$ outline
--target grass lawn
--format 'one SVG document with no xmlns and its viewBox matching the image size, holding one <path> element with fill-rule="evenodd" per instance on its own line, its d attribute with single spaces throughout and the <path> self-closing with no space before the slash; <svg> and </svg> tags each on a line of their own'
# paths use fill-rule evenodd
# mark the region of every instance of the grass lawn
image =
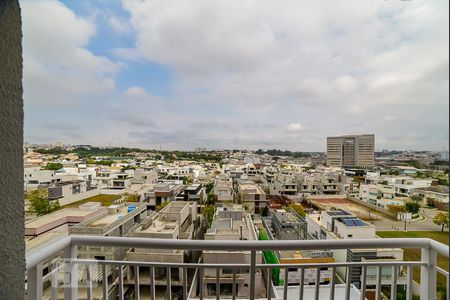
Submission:
<svg viewBox="0 0 450 300">
<path fill-rule="evenodd" d="M 407 232 L 393 231 L 378 231 L 376 234 L 381 237 L 386 238 L 430 238 L 447 245 L 449 245 L 449 232 L 427 231 L 411 231 Z M 404 256 L 404 260 L 409 261 L 420 261 L 421 251 L 420 249 L 415 249 L 405 248 Z M 438 291 L 438 295 L 440 299 L 444 299 L 443 291 L 445 291 L 446 287 L 445 277 L 438 273 L 437 278 Z M 441 255 L 438 255 L 438 265 L 447 271 L 449 270 L 449 259 Z M 413 277 L 416 282 L 420 283 L 420 268 L 414 268 Z"/>
<path fill-rule="evenodd" d="M 89 202 L 101 202 L 103 206 L 108 206 L 112 204 L 114 200 L 120 199 L 123 196 L 119 195 L 111 195 L 102 194 L 84 199 L 81 200 L 61 207 L 62 208 L 77 207 L 81 204 L 83 204 Z"/>
</svg>

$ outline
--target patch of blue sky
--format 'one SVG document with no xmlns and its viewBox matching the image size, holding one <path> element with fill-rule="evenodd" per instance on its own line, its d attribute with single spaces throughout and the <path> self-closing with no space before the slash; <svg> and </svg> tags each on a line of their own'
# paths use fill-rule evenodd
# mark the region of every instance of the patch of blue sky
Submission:
<svg viewBox="0 0 450 300">
<path fill-rule="evenodd" d="M 90 18 L 95 16 L 96 26 L 96 34 L 89 42 L 87 47 L 93 54 L 107 57 L 114 61 L 122 60 L 115 54 L 115 49 L 123 48 L 132 49 L 135 45 L 135 37 L 133 31 L 125 32 L 119 32 L 111 27 L 108 21 L 109 17 L 113 16 L 119 19 L 126 20 L 129 18 L 129 14 L 123 8 L 119 0 L 93 2 L 84 0 L 78 1 L 63 0 L 62 2 L 78 16 Z M 116 76 L 116 85 L 119 90 L 125 90 L 133 86 L 137 86 L 142 88 L 151 94 L 162 97 L 171 97 L 172 93 L 171 85 L 173 81 L 173 75 L 169 67 L 162 65 L 142 60 L 136 61 L 127 61 Z"/>
<path fill-rule="evenodd" d="M 153 95 L 168 98 L 172 97 L 172 89 L 173 75 L 171 70 L 167 66 L 146 62 L 137 62 L 129 61 L 127 64 L 116 77 L 116 84 L 119 89 L 125 90 L 130 87 L 135 86 L 141 87 L 147 92 Z"/>
</svg>

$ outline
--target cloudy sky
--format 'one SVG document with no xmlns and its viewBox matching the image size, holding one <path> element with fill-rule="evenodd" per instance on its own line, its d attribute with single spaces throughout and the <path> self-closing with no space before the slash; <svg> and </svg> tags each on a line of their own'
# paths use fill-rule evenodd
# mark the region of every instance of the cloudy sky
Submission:
<svg viewBox="0 0 450 300">
<path fill-rule="evenodd" d="M 64 142 L 72 144 L 115 145 L 170 149 L 193 149 L 200 146 L 209 148 L 270 149 L 275 148 L 305 151 L 324 151 L 327 136 L 357 133 L 375 133 L 377 148 L 439 150 L 448 145 L 449 131 L 449 62 L 448 1 L 436 0 L 343 0 L 339 1 L 219 0 L 139 0 L 55 1 L 21 0 L 23 20 L 25 126 L 25 140 L 34 143 Z"/>
</svg>

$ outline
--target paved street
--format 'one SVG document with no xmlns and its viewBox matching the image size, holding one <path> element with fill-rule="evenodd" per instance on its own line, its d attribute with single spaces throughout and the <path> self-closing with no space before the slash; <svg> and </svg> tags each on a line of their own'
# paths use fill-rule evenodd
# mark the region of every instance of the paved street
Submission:
<svg viewBox="0 0 450 300">
<path fill-rule="evenodd" d="M 440 231 L 441 227 L 433 223 L 433 218 L 438 211 L 435 209 L 421 208 L 420 214 L 426 218 L 418 221 L 412 220 L 407 223 L 407 231 Z M 381 221 L 370 222 L 375 225 L 377 231 L 386 231 L 397 230 L 404 231 L 405 221 L 400 221 L 384 220 Z"/>
</svg>

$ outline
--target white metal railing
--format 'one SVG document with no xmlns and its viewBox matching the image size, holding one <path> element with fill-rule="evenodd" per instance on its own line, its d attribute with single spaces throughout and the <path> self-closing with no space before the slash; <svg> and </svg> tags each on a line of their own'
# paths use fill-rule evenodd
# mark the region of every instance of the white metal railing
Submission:
<svg viewBox="0 0 450 300">
<path fill-rule="evenodd" d="M 338 280 L 337 269 L 347 269 L 346 277 L 342 278 L 345 285 L 345 299 L 350 299 L 350 291 L 355 288 L 351 278 L 352 270 L 358 268 L 361 272 L 360 299 L 365 299 L 366 285 L 368 279 L 367 268 L 376 268 L 377 272 L 375 288 L 375 299 L 381 299 L 382 291 L 383 268 L 392 267 L 390 287 L 391 299 L 396 299 L 398 280 L 397 276 L 401 270 L 406 271 L 406 299 L 412 299 L 413 291 L 413 268 L 420 268 L 420 299 L 436 299 L 436 277 L 438 272 L 446 277 L 447 300 L 449 296 L 449 272 L 437 266 L 437 254 L 449 257 L 449 250 L 447 246 L 430 239 L 372 239 L 336 240 L 238 241 L 174 240 L 120 237 L 77 236 L 73 235 L 56 240 L 28 253 L 26 258 L 27 278 L 27 299 L 42 299 L 44 294 L 44 283 L 49 283 L 49 298 L 78 299 L 78 293 L 83 289 L 87 299 L 93 299 L 95 277 L 92 270 L 93 266 L 99 267 L 98 279 L 102 282 L 101 289 L 102 299 L 114 298 L 125 299 L 124 272 L 133 273 L 134 299 L 140 299 L 141 282 L 139 278 L 141 270 L 149 270 L 149 289 L 151 300 L 156 298 L 156 285 L 155 270 L 166 269 L 166 299 L 172 299 L 172 288 L 171 270 L 180 269 L 182 276 L 181 299 L 211 299 L 211 295 L 204 295 L 203 283 L 205 269 L 215 269 L 215 299 L 226 298 L 220 295 L 220 289 L 225 280 L 219 273 L 225 269 L 232 271 L 227 278 L 227 283 L 231 281 L 232 291 L 229 298 L 266 299 L 287 299 L 289 269 L 294 268 L 300 273 L 298 299 L 304 299 L 305 283 L 305 270 L 316 269 L 316 278 L 314 288 L 314 299 L 319 299 L 321 291 L 320 278 L 320 268 L 331 268 L 331 280 L 328 284 L 329 299 L 335 299 L 335 288 Z M 182 263 L 77 259 L 77 246 L 91 246 L 131 248 L 233 251 L 250 251 L 250 262 L 243 264 Z M 421 248 L 421 261 L 375 261 L 289 264 L 256 264 L 256 258 L 259 251 L 297 250 L 374 249 L 375 248 Z M 243 269 L 249 277 L 249 295 L 241 296 L 236 289 L 236 280 Z M 274 293 L 274 287 L 272 283 L 272 273 L 277 269 L 284 273 L 285 282 L 280 296 Z M 44 275 L 42 266 L 59 254 L 64 263 Z M 192 281 L 199 285 L 197 295 L 189 295 L 188 275 L 190 269 L 196 274 Z M 257 292 L 256 286 L 256 273 L 262 274 L 264 283 Z M 79 273 L 83 273 L 84 287 L 79 287 Z M 59 287 L 58 276 L 64 270 L 63 284 Z M 112 280 L 107 280 L 111 271 L 116 275 Z M 64 290 L 64 296 L 58 297 L 58 290 Z M 265 290 L 265 295 L 258 294 L 261 290 Z"/>
</svg>

